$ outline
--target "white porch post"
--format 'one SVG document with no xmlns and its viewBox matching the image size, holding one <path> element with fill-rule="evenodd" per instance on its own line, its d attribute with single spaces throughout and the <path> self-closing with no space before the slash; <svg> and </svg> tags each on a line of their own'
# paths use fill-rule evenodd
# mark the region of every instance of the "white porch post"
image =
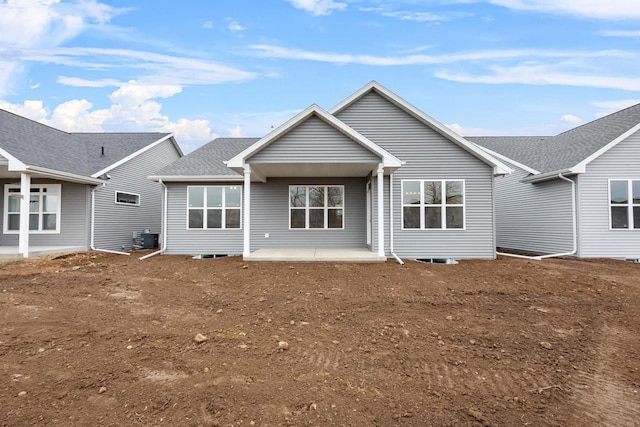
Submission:
<svg viewBox="0 0 640 427">
<path fill-rule="evenodd" d="M 248 258 L 250 255 L 250 195 L 251 173 L 251 168 L 249 164 L 245 164 L 244 167 L 244 190 L 243 188 L 244 199 L 243 203 L 244 207 L 244 219 L 243 223 L 244 231 L 243 256 L 244 258 Z"/>
<path fill-rule="evenodd" d="M 383 189 L 383 176 L 384 168 L 382 164 L 379 163 L 377 173 L 377 218 L 378 222 L 377 226 L 378 230 L 378 256 L 385 257 L 384 240 L 384 212 Z"/>
<path fill-rule="evenodd" d="M 21 195 L 20 208 L 19 237 L 19 254 L 26 259 L 29 255 L 29 221 L 30 199 L 30 190 L 31 178 L 29 173 L 21 173 L 21 182 L 20 191 Z"/>
</svg>

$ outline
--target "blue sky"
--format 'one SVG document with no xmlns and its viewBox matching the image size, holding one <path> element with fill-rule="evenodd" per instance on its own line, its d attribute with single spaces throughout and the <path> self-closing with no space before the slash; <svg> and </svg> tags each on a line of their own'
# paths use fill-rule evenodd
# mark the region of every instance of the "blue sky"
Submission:
<svg viewBox="0 0 640 427">
<path fill-rule="evenodd" d="M 68 131 L 173 131 L 187 152 L 217 136 L 262 136 L 314 102 L 327 109 L 374 79 L 447 126 L 464 135 L 517 135 L 554 134 L 640 101 L 640 0 L 194 0 L 163 2 L 140 0 L 0 0 L 0 107 Z"/>
</svg>

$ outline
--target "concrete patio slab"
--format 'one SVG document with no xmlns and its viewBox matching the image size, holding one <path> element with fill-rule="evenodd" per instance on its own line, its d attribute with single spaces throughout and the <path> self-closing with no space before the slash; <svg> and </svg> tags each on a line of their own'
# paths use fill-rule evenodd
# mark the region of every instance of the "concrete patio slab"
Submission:
<svg viewBox="0 0 640 427">
<path fill-rule="evenodd" d="M 366 248 L 268 248 L 264 249 L 260 249 L 243 258 L 247 261 L 297 262 L 340 262 L 363 263 L 385 262 L 387 257 L 381 257 L 376 253 Z"/>
</svg>

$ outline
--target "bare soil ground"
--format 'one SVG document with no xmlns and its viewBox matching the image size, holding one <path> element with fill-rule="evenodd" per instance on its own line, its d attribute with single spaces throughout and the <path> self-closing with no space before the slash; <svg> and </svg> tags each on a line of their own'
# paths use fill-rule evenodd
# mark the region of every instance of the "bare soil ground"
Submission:
<svg viewBox="0 0 640 427">
<path fill-rule="evenodd" d="M 245 263 L 239 258 L 193 260 L 183 256 L 157 256 L 142 262 L 133 256 L 86 253 L 0 264 L 0 425 L 227 426 L 334 425 L 357 426 L 471 426 L 475 425 L 638 426 L 640 422 L 640 265 L 620 261 L 528 260 L 464 261 L 457 265 L 432 265 L 415 262 L 378 264 L 300 263 Z M 199 332 L 208 338 L 200 344 L 193 339 Z M 288 343 L 288 349 L 278 349 L 280 340 Z"/>
</svg>

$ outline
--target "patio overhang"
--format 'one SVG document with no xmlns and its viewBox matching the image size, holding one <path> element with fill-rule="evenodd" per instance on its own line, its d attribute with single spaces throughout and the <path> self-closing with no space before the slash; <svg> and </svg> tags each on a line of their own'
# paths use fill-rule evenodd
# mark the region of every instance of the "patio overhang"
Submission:
<svg viewBox="0 0 640 427">
<path fill-rule="evenodd" d="M 264 182 L 269 178 L 294 177 L 298 178 L 321 177 L 365 177 L 377 171 L 380 163 L 307 163 L 303 162 L 297 163 L 255 163 L 249 162 L 252 174 L 252 181 L 260 181 Z M 385 169 L 385 174 L 390 174 L 394 170 Z"/>
</svg>

